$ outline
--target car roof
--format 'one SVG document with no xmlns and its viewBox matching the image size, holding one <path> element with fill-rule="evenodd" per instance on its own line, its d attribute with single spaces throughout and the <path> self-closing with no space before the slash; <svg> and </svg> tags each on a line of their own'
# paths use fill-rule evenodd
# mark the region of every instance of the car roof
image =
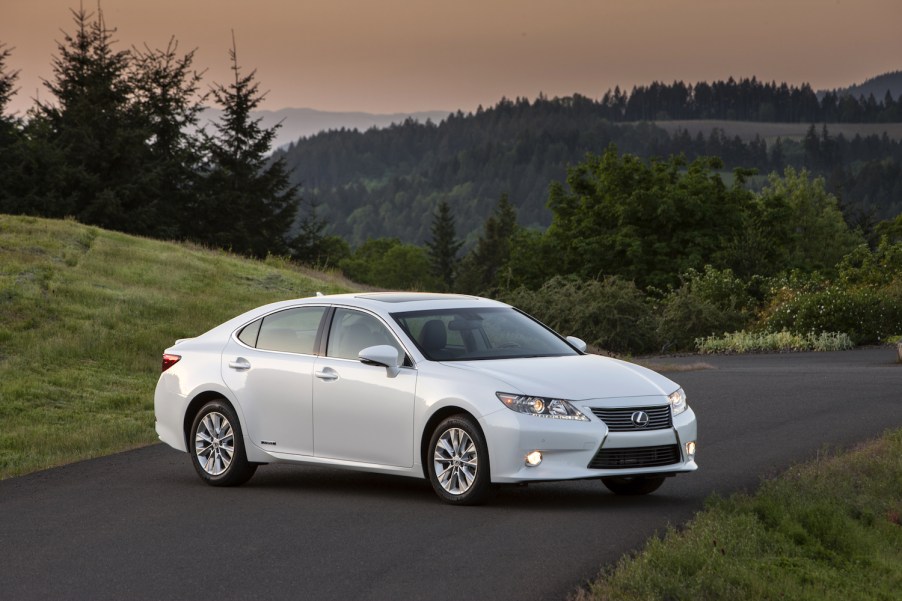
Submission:
<svg viewBox="0 0 902 601">
<path fill-rule="evenodd" d="M 502 307 L 506 305 L 497 301 L 469 295 L 411 292 L 367 292 L 361 293 L 330 295 L 297 300 L 305 304 L 322 302 L 329 304 L 350 306 L 368 309 L 378 313 L 392 313 L 436 309 L 472 307 Z"/>
</svg>

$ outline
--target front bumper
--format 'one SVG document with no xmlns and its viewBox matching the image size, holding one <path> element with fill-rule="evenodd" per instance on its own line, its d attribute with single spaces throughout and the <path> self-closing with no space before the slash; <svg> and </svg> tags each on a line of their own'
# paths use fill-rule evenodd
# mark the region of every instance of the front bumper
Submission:
<svg viewBox="0 0 902 601">
<path fill-rule="evenodd" d="M 600 402 L 580 402 L 574 404 L 589 418 L 589 422 L 550 419 L 521 414 L 513 411 L 498 411 L 483 417 L 480 421 L 487 440 L 491 462 L 492 483 L 530 482 L 655 474 L 671 474 L 691 472 L 698 469 L 694 454 L 690 455 L 687 449 L 688 443 L 697 441 L 696 417 L 691 407 L 673 419 L 672 428 L 611 433 L 606 423 L 591 413 L 590 406 L 598 406 Z M 536 450 L 541 451 L 543 458 L 540 464 L 534 467 L 526 465 L 526 454 Z M 648 399 L 636 399 L 637 405 L 648 404 Z M 589 468 L 590 464 L 607 466 L 598 468 Z M 657 459 L 646 460 L 651 455 Z"/>
</svg>

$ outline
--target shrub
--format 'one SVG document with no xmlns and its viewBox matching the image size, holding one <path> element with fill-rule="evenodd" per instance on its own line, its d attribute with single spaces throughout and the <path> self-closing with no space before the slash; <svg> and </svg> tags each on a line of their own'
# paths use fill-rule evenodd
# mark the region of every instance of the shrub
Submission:
<svg viewBox="0 0 902 601">
<path fill-rule="evenodd" d="M 659 321 L 657 333 L 665 348 L 672 348 L 676 350 L 689 350 L 694 348 L 694 340 L 720 332 L 739 330 L 747 325 L 753 300 L 748 293 L 745 284 L 733 275 L 730 269 L 720 270 L 706 265 L 704 272 L 689 270 L 683 277 L 683 285 L 665 296 L 660 303 Z"/>
<path fill-rule="evenodd" d="M 849 288 L 835 284 L 816 291 L 795 293 L 791 291 L 784 295 L 768 312 L 763 319 L 763 324 L 768 331 L 786 330 L 796 333 L 816 331 L 832 331 L 846 333 L 855 344 L 869 344 L 882 342 L 886 337 L 902 330 L 902 285 L 879 288 L 867 286 Z"/>
<path fill-rule="evenodd" d="M 501 299 L 520 308 L 554 329 L 566 335 L 572 334 L 581 338 L 590 344 L 614 352 L 643 352 L 652 350 L 656 348 L 655 322 L 651 305 L 646 301 L 645 296 L 632 282 L 613 276 L 600 280 L 585 281 L 556 275 L 535 291 L 522 287 L 500 294 Z"/>
</svg>

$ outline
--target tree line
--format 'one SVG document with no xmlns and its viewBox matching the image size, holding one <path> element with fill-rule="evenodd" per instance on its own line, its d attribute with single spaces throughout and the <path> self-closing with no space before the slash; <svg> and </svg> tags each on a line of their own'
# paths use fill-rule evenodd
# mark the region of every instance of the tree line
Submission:
<svg viewBox="0 0 902 601">
<path fill-rule="evenodd" d="M 125 232 L 162 238 L 189 240 L 255 256 L 289 252 L 296 241 L 290 236 L 298 208 L 297 189 L 290 184 L 284 163 L 268 158 L 275 130 L 263 129 L 251 114 L 263 98 L 253 72 L 245 73 L 239 65 L 234 40 L 229 56 L 233 79 L 225 84 L 216 83 L 204 92 L 201 75 L 194 66 L 194 51 L 180 52 L 175 38 L 163 49 L 144 48 L 117 49 L 101 9 L 95 14 L 73 9 L 73 32 L 64 34 L 52 62 L 52 77 L 44 83 L 52 99 L 37 101 L 24 119 L 6 114 L 18 74 L 9 64 L 13 50 L 0 44 L 0 211 L 55 217 L 74 217 L 80 221 Z M 210 99 L 223 108 L 223 118 L 209 132 L 199 126 L 199 112 Z"/>
<path fill-rule="evenodd" d="M 703 119 L 801 123 L 821 122 L 852 123 L 899 122 L 902 118 L 902 95 L 897 99 L 888 91 L 879 98 L 872 94 L 857 96 L 830 91 L 818 96 L 808 83 L 798 86 L 759 81 L 755 77 L 736 80 L 730 76 L 726 81 L 702 82 L 690 84 L 675 80 L 672 84 L 656 82 L 646 86 L 634 86 L 628 95 L 618 87 L 605 93 L 598 105 L 598 112 L 607 119 L 633 121 L 680 119 Z"/>
</svg>

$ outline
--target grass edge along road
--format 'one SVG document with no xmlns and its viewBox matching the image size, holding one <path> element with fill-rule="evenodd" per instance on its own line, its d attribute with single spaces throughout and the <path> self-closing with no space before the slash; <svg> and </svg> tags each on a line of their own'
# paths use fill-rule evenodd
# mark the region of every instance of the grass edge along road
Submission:
<svg viewBox="0 0 902 601">
<path fill-rule="evenodd" d="M 808 600 L 894 600 L 902 589 L 902 428 L 841 454 L 819 456 L 816 461 L 793 467 L 779 477 L 766 481 L 754 495 L 738 493 L 726 499 L 715 496 L 709 499 L 704 509 L 685 527 L 649 541 L 643 550 L 605 569 L 596 580 L 573 596 L 574 601 L 693 599 L 756 600 L 779 599 Z"/>
<path fill-rule="evenodd" d="M 193 337 L 242 312 L 269 302 L 324 293 L 347 292 L 356 287 L 342 278 L 295 266 L 279 258 L 256 261 L 191 245 L 145 239 L 83 225 L 74 221 L 0 215 L 0 479 L 154 443 L 153 391 L 160 371 L 161 352 L 178 338 Z"/>
</svg>

